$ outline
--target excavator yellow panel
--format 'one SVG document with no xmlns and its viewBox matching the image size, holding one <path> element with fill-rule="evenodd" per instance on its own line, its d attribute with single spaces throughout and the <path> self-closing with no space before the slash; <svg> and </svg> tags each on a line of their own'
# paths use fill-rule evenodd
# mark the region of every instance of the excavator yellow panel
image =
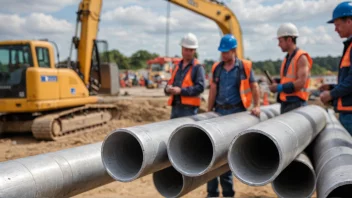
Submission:
<svg viewBox="0 0 352 198">
<path fill-rule="evenodd" d="M 62 69 L 58 69 L 59 83 L 59 91 L 60 97 L 61 99 L 72 98 L 85 98 L 89 96 L 89 95 L 88 91 L 83 82 L 79 77 L 73 70 L 61 68 Z"/>
<path fill-rule="evenodd" d="M 56 69 L 46 68 L 28 68 L 26 72 L 26 74 L 27 96 L 28 100 L 52 100 L 59 99 L 60 94 L 59 93 L 60 89 L 58 77 L 58 73 Z"/>
</svg>

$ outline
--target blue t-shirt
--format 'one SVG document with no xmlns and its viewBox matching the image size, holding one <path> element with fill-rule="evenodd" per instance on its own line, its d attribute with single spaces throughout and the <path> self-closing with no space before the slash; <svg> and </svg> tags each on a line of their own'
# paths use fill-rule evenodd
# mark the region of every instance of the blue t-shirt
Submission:
<svg viewBox="0 0 352 198">
<path fill-rule="evenodd" d="M 216 100 L 215 100 L 217 105 L 223 105 L 228 104 L 233 105 L 237 104 L 241 102 L 240 89 L 240 79 L 244 79 L 246 77 L 244 72 L 240 72 L 240 63 L 238 58 L 237 60 L 236 58 L 235 65 L 230 71 L 226 71 L 226 70 L 222 68 L 220 73 L 218 86 Z M 255 82 L 254 74 L 253 70 L 251 70 L 249 79 L 250 83 Z M 213 79 L 215 79 L 216 77 L 214 76 L 215 72 L 214 70 Z M 221 68 L 215 68 L 217 69 L 215 70 L 219 69 Z"/>
</svg>

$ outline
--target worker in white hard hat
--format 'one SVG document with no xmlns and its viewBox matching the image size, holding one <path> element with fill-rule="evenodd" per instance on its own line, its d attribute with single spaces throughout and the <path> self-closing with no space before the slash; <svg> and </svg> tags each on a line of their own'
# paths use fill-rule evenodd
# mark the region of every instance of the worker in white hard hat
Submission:
<svg viewBox="0 0 352 198">
<path fill-rule="evenodd" d="M 297 38 L 299 37 L 299 33 L 297 28 L 294 24 L 290 23 L 283 23 L 279 28 L 277 32 L 278 45 L 282 51 L 287 53 L 282 63 L 281 67 L 280 78 L 280 82 L 275 82 L 269 86 L 270 91 L 274 93 L 278 93 L 278 100 L 281 104 L 281 113 L 285 113 L 299 107 L 307 105 L 307 103 L 309 96 L 308 89 L 310 78 L 310 74 L 312 67 L 313 61 L 309 54 L 303 50 L 298 48 L 296 44 Z"/>
<path fill-rule="evenodd" d="M 182 59 L 179 63 L 174 69 L 171 77 L 165 89 L 165 93 L 171 95 L 168 101 L 168 105 L 172 106 L 171 119 L 181 117 L 195 115 L 197 114 L 201 103 L 201 99 L 200 94 L 203 93 L 205 85 L 205 73 L 204 69 L 197 59 L 195 58 L 195 54 L 198 47 L 198 41 L 196 36 L 191 33 L 187 33 L 181 40 L 180 45 L 182 49 Z"/>
</svg>

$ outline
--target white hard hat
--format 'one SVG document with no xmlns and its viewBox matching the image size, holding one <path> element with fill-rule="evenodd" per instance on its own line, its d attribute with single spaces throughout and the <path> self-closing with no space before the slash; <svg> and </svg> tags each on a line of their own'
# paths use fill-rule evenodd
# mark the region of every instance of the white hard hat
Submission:
<svg viewBox="0 0 352 198">
<path fill-rule="evenodd" d="M 198 48 L 198 42 L 197 38 L 194 34 L 190 33 L 186 34 L 181 40 L 180 45 L 183 47 L 187 48 L 194 49 Z"/>
<path fill-rule="evenodd" d="M 298 37 L 299 35 L 298 29 L 297 28 L 294 24 L 290 23 L 285 23 L 281 24 L 277 32 L 277 38 L 287 36 L 291 36 Z"/>
</svg>

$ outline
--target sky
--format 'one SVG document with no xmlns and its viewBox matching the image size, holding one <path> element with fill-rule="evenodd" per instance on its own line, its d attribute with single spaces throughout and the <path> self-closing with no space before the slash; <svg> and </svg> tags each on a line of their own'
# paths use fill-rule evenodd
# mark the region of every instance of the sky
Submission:
<svg viewBox="0 0 352 198">
<path fill-rule="evenodd" d="M 254 61 L 273 59 L 272 60 L 282 59 L 285 55 L 277 45 L 276 32 L 281 23 L 288 22 L 294 23 L 298 28 L 300 35 L 298 39 L 298 47 L 307 51 L 312 57 L 323 56 L 337 56 L 341 54 L 343 49 L 342 40 L 334 30 L 334 25 L 325 23 L 332 18 L 332 11 L 341 0 L 224 0 L 225 4 L 233 11 L 240 23 L 244 45 L 244 55 Z M 166 41 L 167 1 L 163 0 L 103 0 L 103 6 L 99 28 L 98 39 L 103 39 L 109 41 L 109 49 L 117 49 L 125 55 L 129 56 L 138 50 L 142 49 L 157 53 L 162 56 L 166 55 Z M 1 0 L 0 15 L 0 34 L 1 40 L 26 39 L 40 39 L 45 38 L 55 41 L 58 45 L 61 59 L 68 57 L 71 41 L 75 28 L 76 12 L 78 8 L 79 0 Z M 169 56 L 181 55 L 181 49 L 179 43 L 182 36 L 190 32 L 195 34 L 200 42 L 198 51 L 200 60 L 209 59 L 217 60 L 220 55 L 217 50 L 221 37 L 219 28 L 213 21 L 171 3 L 170 8 Z"/>
</svg>

